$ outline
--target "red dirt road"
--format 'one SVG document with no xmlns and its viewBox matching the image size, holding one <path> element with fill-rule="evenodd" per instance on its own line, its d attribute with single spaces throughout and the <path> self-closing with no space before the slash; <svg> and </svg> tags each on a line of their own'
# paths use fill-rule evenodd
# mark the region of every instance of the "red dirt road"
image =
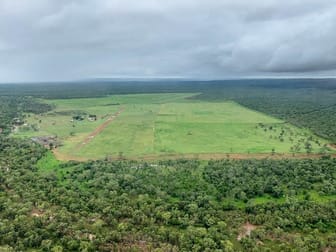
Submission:
<svg viewBox="0 0 336 252">
<path fill-rule="evenodd" d="M 219 153 L 204 153 L 202 154 L 181 154 L 159 155 L 148 155 L 140 157 L 124 157 L 125 160 L 138 160 L 138 161 L 142 160 L 146 161 L 165 160 L 188 159 L 210 160 L 212 159 L 216 160 L 225 159 L 241 160 L 248 159 L 271 159 L 275 160 L 288 159 L 318 159 L 324 156 L 321 154 L 294 154 L 296 155 L 288 154 L 273 154 L 275 155 L 269 154 L 239 154 L 235 153 L 235 154 L 229 153 L 231 154 Z M 85 161 L 90 160 L 87 158 L 79 157 L 75 157 L 70 155 L 58 153 L 56 149 L 53 152 L 58 160 L 67 161 L 71 160 L 78 161 Z M 116 156 L 109 159 L 111 160 L 121 160 Z M 336 154 L 329 155 L 333 158 L 336 158 Z"/>
<path fill-rule="evenodd" d="M 85 138 L 82 142 L 77 145 L 76 149 L 78 150 L 80 149 L 87 144 L 93 140 L 95 136 L 96 136 L 99 134 L 112 122 L 124 111 L 124 108 L 120 108 L 120 110 L 118 111 L 109 118 L 109 119 L 99 126 Z"/>
</svg>

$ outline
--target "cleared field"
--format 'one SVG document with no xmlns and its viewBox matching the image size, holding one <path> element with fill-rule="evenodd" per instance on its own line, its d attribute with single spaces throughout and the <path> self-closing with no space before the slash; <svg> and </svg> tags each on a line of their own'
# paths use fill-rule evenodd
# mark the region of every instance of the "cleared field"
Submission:
<svg viewBox="0 0 336 252">
<path fill-rule="evenodd" d="M 147 156 L 182 155 L 214 153 L 238 153 L 245 154 L 252 153 L 325 153 L 329 151 L 326 146 L 327 142 L 311 134 L 308 130 L 299 129 L 280 120 L 246 108 L 231 101 L 217 103 L 197 101 L 189 98 L 196 94 L 154 94 L 120 95 L 88 99 L 46 100 L 43 101 L 55 105 L 55 110 L 43 115 L 30 115 L 27 119 L 27 125 L 22 127 L 14 134 L 25 137 L 57 135 L 62 145 L 56 151 L 69 159 L 93 159 L 106 157 L 119 158 L 143 158 Z M 88 115 L 95 115 L 98 120 L 92 121 L 88 120 Z M 81 115 L 82 120 L 73 120 L 73 117 Z"/>
</svg>

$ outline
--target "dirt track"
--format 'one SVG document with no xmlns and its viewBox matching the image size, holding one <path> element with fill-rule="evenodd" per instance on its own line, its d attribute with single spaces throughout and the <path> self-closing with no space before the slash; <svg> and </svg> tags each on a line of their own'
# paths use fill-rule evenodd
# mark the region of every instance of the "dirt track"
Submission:
<svg viewBox="0 0 336 252">
<path fill-rule="evenodd" d="M 202 154 L 184 154 L 156 155 L 148 155 L 140 157 L 125 157 L 126 160 L 142 160 L 146 161 L 165 160 L 188 159 L 192 159 L 209 160 L 213 159 L 217 160 L 222 159 L 231 159 L 235 160 L 254 159 L 271 159 L 275 160 L 286 159 L 316 159 L 324 156 L 321 154 L 277 154 L 271 155 L 273 154 L 237 154 L 215 153 L 206 153 Z M 59 153 L 54 149 L 54 153 L 57 159 L 64 161 L 74 160 L 75 161 L 84 161 L 89 160 L 89 158 L 77 157 L 65 154 Z M 116 156 L 109 159 L 113 160 L 121 160 Z M 332 154 L 331 157 L 336 158 L 336 154 Z"/>
<path fill-rule="evenodd" d="M 124 111 L 124 108 L 120 108 L 119 111 L 118 111 L 112 115 L 109 119 L 99 126 L 92 132 L 80 143 L 76 146 L 76 150 L 78 151 L 79 150 L 84 146 L 93 140 L 95 136 L 96 136 L 99 134 L 113 121 Z"/>
<path fill-rule="evenodd" d="M 80 143 L 76 146 L 76 151 L 80 150 L 83 146 L 87 144 L 94 139 L 94 137 L 101 133 L 104 129 L 120 115 L 124 110 L 124 108 L 120 108 L 117 112 L 112 115 L 109 119 L 99 126 L 92 132 Z M 53 153 L 58 160 L 65 161 L 71 161 L 69 160 L 77 161 L 81 161 L 81 162 L 89 160 L 88 158 L 82 157 L 74 156 L 70 154 L 62 153 L 59 152 L 57 148 L 53 149 Z"/>
<path fill-rule="evenodd" d="M 276 160 L 283 159 L 301 159 L 316 158 L 320 158 L 325 155 L 319 154 L 294 154 L 296 155 L 288 154 L 249 154 L 229 153 L 231 154 L 223 153 L 205 153 L 203 154 L 189 154 L 155 155 L 149 155 L 141 157 L 133 158 L 131 157 L 127 159 L 136 160 L 157 160 L 180 159 L 199 159 L 203 160 L 220 159 L 232 159 L 236 160 L 253 159 L 272 159 Z M 330 155 L 336 158 L 336 154 Z"/>
<path fill-rule="evenodd" d="M 69 154 L 61 153 L 59 152 L 57 148 L 55 149 L 52 150 L 52 151 L 56 158 L 57 159 L 61 161 L 78 161 L 83 162 L 89 160 L 86 158 L 73 156 Z"/>
</svg>

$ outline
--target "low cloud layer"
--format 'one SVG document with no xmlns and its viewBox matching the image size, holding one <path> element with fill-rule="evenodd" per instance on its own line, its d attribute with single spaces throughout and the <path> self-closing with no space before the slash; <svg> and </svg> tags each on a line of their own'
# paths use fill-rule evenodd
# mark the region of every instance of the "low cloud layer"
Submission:
<svg viewBox="0 0 336 252">
<path fill-rule="evenodd" d="M 289 1 L 267 0 L 221 0 L 92 0 L 0 0 L 0 82 L 14 81 L 68 80 L 101 77 L 178 77 L 215 79 L 220 78 L 259 76 L 333 76 L 336 72 L 336 0 L 321 1 L 311 0 L 293 0 Z"/>
</svg>

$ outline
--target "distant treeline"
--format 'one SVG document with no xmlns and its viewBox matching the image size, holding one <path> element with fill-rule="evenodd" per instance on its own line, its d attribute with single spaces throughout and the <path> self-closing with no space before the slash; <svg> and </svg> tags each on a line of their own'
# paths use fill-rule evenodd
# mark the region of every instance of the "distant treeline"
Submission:
<svg viewBox="0 0 336 252">
<path fill-rule="evenodd" d="M 71 98 L 97 97 L 115 94 L 150 93 L 188 92 L 198 92 L 205 93 L 205 97 L 217 100 L 222 100 L 224 94 L 228 94 L 223 98 L 231 97 L 239 97 L 239 94 L 235 94 L 230 91 L 240 90 L 253 89 L 267 90 L 272 89 L 281 90 L 304 89 L 317 89 L 328 90 L 334 93 L 336 86 L 336 79 L 268 79 L 224 80 L 204 81 L 170 80 L 126 81 L 104 80 L 99 80 L 68 82 L 32 83 L 18 84 L 0 84 L 0 95 L 5 96 L 30 96 L 53 99 Z"/>
</svg>

